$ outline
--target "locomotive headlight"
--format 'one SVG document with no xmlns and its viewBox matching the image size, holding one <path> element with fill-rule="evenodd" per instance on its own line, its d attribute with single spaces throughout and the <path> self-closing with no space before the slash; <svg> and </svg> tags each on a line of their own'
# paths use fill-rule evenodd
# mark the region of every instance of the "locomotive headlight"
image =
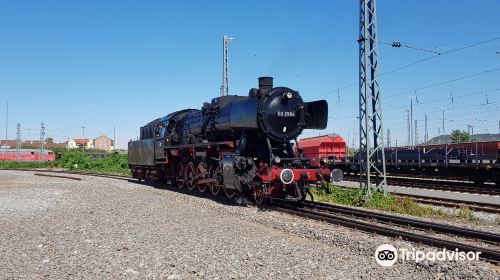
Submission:
<svg viewBox="0 0 500 280">
<path fill-rule="evenodd" d="M 280 174 L 280 180 L 285 184 L 289 184 L 293 182 L 294 180 L 294 174 L 292 170 L 288 169 L 284 169 Z"/>
<path fill-rule="evenodd" d="M 330 175 L 331 179 L 331 182 L 341 182 L 343 179 L 343 171 L 339 169 L 333 169 Z"/>
<path fill-rule="evenodd" d="M 280 163 L 281 162 L 281 158 L 276 156 L 275 158 L 274 156 L 274 162 L 276 163 Z"/>
<path fill-rule="evenodd" d="M 322 164 L 326 165 L 328 162 L 328 158 L 322 157 L 320 160 L 321 164 Z"/>
<path fill-rule="evenodd" d="M 287 92 L 286 95 L 287 98 L 290 99 L 294 96 L 293 95 L 291 92 Z"/>
</svg>

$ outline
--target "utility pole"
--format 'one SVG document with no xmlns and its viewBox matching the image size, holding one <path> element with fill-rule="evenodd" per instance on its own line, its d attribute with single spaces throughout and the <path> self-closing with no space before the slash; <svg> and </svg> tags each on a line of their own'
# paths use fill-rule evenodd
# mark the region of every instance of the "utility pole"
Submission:
<svg viewBox="0 0 500 280">
<path fill-rule="evenodd" d="M 474 137 L 474 129 L 473 125 L 468 124 L 467 127 L 468 125 L 468 131 L 469 135 L 471 135 L 472 142 L 475 142 Z"/>
<path fill-rule="evenodd" d="M 417 121 L 416 119 L 414 120 L 415 124 L 415 146 L 418 145 L 419 138 L 418 131 Z"/>
<path fill-rule="evenodd" d="M 407 141 L 406 145 L 409 146 L 410 146 L 411 141 L 410 138 L 411 140 L 410 123 L 410 113 L 408 109 L 407 112 Z"/>
<path fill-rule="evenodd" d="M 386 192 L 387 181 L 386 174 L 382 115 L 382 111 L 380 87 L 380 74 L 378 54 L 378 38 L 377 31 L 376 0 L 361 0 L 360 3 L 359 50 L 359 106 L 360 128 L 360 151 L 364 156 L 365 161 L 360 160 L 360 189 L 367 189 L 367 198 L 372 199 L 372 190 Z M 372 172 L 375 176 L 375 181 L 372 185 L 371 176 Z"/>
<path fill-rule="evenodd" d="M 445 131 L 445 127 L 444 125 L 445 121 L 444 119 L 445 115 L 444 115 L 445 113 L 443 108 L 442 113 L 442 128 L 443 140 L 443 144 L 446 143 Z"/>
<path fill-rule="evenodd" d="M 410 137 L 411 141 L 411 146 L 415 145 L 414 144 L 414 140 L 412 139 L 414 139 L 413 126 L 412 128 L 413 122 L 413 98 L 412 96 L 410 103 L 410 133 L 411 133 Z"/>
<path fill-rule="evenodd" d="M 113 145 L 113 149 L 115 150 L 117 149 L 116 136 L 116 128 L 114 124 L 113 131 L 114 136 Z"/>
<path fill-rule="evenodd" d="M 229 77 L 228 58 L 229 42 L 235 38 L 228 36 L 223 36 L 223 56 L 222 75 L 221 96 L 225 96 L 229 94 Z"/>
<path fill-rule="evenodd" d="M 390 130 L 389 127 L 388 129 L 387 127 L 387 147 L 391 147 Z"/>
<path fill-rule="evenodd" d="M 85 144 L 86 146 L 85 139 L 85 128 L 87 127 L 83 126 L 81 127 L 82 129 L 82 133 L 83 137 L 82 138 L 84 142 L 82 145 L 82 150 L 84 153 L 85 149 Z"/>
<path fill-rule="evenodd" d="M 4 143 L 5 149 L 5 153 L 7 153 L 8 134 L 8 117 L 9 105 L 8 100 L 5 100 L 6 106 L 6 116 L 5 133 L 5 145 Z"/>
<path fill-rule="evenodd" d="M 349 151 L 348 147 L 349 143 L 350 135 L 349 127 L 348 129 L 348 133 L 346 145 L 346 156 L 349 157 Z"/>
<path fill-rule="evenodd" d="M 425 114 L 425 130 L 424 139 L 426 140 L 424 140 L 427 145 L 428 140 L 429 142 L 428 135 L 428 127 L 427 118 L 427 114 Z"/>
<path fill-rule="evenodd" d="M 40 161 L 44 161 L 44 145 L 45 127 L 43 122 L 41 123 L 40 138 Z"/>
<path fill-rule="evenodd" d="M 20 159 L 19 153 L 21 142 L 21 124 L 19 123 L 17 123 L 17 130 L 16 147 L 16 160 L 19 161 Z"/>
<path fill-rule="evenodd" d="M 355 142 L 356 144 L 356 120 L 354 120 L 353 125 L 353 131 L 352 146 L 354 150 L 356 147 Z M 359 123 L 359 117 L 360 116 L 356 117 L 356 118 Z M 358 149 L 359 151 L 359 146 Z"/>
</svg>

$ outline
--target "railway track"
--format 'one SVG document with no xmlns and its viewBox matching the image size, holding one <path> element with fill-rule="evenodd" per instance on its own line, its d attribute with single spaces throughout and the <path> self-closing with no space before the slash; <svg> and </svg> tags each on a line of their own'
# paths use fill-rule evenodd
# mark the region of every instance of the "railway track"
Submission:
<svg viewBox="0 0 500 280">
<path fill-rule="evenodd" d="M 489 195 L 496 196 L 500 196 L 500 189 L 494 189 L 495 185 L 480 185 L 478 186 L 471 182 L 461 181 L 438 180 L 432 179 L 413 178 L 401 177 L 391 177 L 387 176 L 387 183 L 391 185 L 414 188 L 429 189 L 458 192 L 468 193 Z M 344 175 L 344 180 L 349 181 L 359 181 L 359 175 Z"/>
<path fill-rule="evenodd" d="M 379 213 L 358 209 L 322 203 L 318 203 L 308 202 L 301 205 L 288 203 L 282 200 L 278 200 L 274 199 L 272 205 L 273 209 L 290 214 L 312 219 L 340 225 L 355 229 L 387 236 L 395 238 L 400 238 L 408 241 L 427 245 L 442 249 L 455 250 L 481 252 L 480 257 L 484 260 L 499 264 L 500 262 L 500 235 L 476 230 L 428 222 L 414 219 Z"/>
<path fill-rule="evenodd" d="M 455 250 L 481 252 L 480 257 L 486 261 L 500 264 L 500 235 L 493 233 L 423 221 L 414 219 L 341 206 L 317 202 L 306 202 L 302 204 L 291 203 L 278 199 L 273 199 L 271 207 L 275 210 L 286 213 L 311 219 L 323 221 L 363 231 L 423 244 L 439 248 L 445 248 L 449 250 Z M 56 174 L 68 174 L 100 177 L 131 181 L 131 176 L 84 173 L 77 173 L 66 171 L 42 170 L 23 170 L 27 171 L 36 171 L 38 175 L 45 176 L 73 179 L 68 177 Z M 460 239 L 460 241 L 450 240 L 451 237 Z M 57 173 L 52 175 L 48 173 Z"/>
<path fill-rule="evenodd" d="M 424 196 L 403 194 L 392 194 L 398 197 L 406 198 L 406 197 L 410 198 L 417 203 L 431 205 L 441 206 L 451 208 L 455 208 L 466 207 L 475 211 L 479 211 L 497 214 L 500 214 L 500 205 L 478 202 L 474 202 L 458 200 L 451 199 L 437 198 Z"/>
<path fill-rule="evenodd" d="M 500 206 L 494 204 L 456 200 L 450 199 L 436 198 L 424 196 L 413 195 L 399 194 L 395 194 L 396 196 L 401 197 L 408 197 L 412 198 L 415 202 L 423 204 L 435 205 L 453 208 L 467 207 L 475 211 L 480 211 L 499 214 L 500 212 Z M 65 176 L 57 175 L 51 175 L 47 173 L 52 173 L 74 175 L 83 175 L 107 178 L 123 180 L 136 180 L 129 176 L 121 175 L 103 174 L 76 172 L 57 170 L 50 170 L 28 169 L 16 169 L 19 170 L 26 171 L 30 171 L 37 172 L 33 175 L 40 176 L 57 177 L 62 178 L 73 179 L 77 180 L 80 178 L 74 177 Z"/>
<path fill-rule="evenodd" d="M 49 174 L 52 173 L 58 174 L 79 175 L 90 176 L 107 178 L 123 180 L 129 180 L 134 179 L 130 176 L 123 175 L 103 174 L 85 172 L 75 172 L 63 170 L 35 169 L 0 169 L 1 170 L 27 171 L 34 172 L 34 175 L 37 176 L 51 177 L 67 179 L 80 180 L 80 178 L 76 177 L 59 175 Z"/>
</svg>

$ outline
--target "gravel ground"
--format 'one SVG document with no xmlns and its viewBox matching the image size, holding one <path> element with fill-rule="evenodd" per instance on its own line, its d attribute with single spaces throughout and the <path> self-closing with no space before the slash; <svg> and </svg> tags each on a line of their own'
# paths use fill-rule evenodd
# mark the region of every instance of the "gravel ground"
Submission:
<svg viewBox="0 0 500 280">
<path fill-rule="evenodd" d="M 492 266 L 483 262 L 399 262 L 388 268 L 380 267 L 373 256 L 376 247 L 387 242 L 398 248 L 430 249 L 409 243 L 291 216 L 281 213 L 225 204 L 209 199 L 118 180 L 82 176 L 83 181 L 33 176 L 30 172 L 0 171 L 0 279 L 65 279 L 69 278 L 128 279 L 271 279 L 493 279 L 497 276 Z"/>
</svg>

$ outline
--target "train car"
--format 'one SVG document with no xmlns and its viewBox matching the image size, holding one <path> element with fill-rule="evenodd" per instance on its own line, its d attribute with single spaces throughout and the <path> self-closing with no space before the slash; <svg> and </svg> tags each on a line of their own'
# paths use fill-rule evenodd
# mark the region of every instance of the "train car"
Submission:
<svg viewBox="0 0 500 280">
<path fill-rule="evenodd" d="M 56 159 L 56 155 L 53 151 L 49 150 L 43 150 L 43 159 L 42 158 L 41 149 L 19 149 L 19 154 L 17 149 L 0 149 L 0 161 L 22 161 L 26 162 L 39 161 L 44 160 L 42 161 L 53 161 Z"/>
<path fill-rule="evenodd" d="M 384 148 L 387 174 L 410 175 L 423 175 L 470 180 L 478 184 L 482 184 L 486 182 L 493 182 L 500 186 L 500 141 L 483 141 L 478 142 L 435 144 Z M 310 160 L 312 166 L 327 166 L 330 170 L 339 169 L 346 173 L 359 174 L 360 162 L 364 160 L 364 155 L 357 153 L 350 157 L 346 157 L 345 141 L 340 137 L 320 136 L 301 140 L 298 145 L 304 156 Z"/>
<path fill-rule="evenodd" d="M 304 138 L 299 141 L 297 146 L 301 151 L 304 157 L 308 158 L 310 161 L 312 166 L 318 167 L 322 165 L 339 163 L 345 160 L 346 156 L 346 144 L 345 139 L 337 135 L 324 135 L 322 136 L 312 137 L 308 138 Z"/>
<path fill-rule="evenodd" d="M 500 186 L 500 141 L 487 141 L 483 142 L 456 143 L 444 144 L 422 145 L 408 147 L 393 147 L 385 149 L 386 170 L 388 174 L 423 175 L 461 179 L 473 181 L 478 184 L 482 184 L 486 182 L 493 182 Z M 360 160 L 363 161 L 363 155 L 356 154 L 352 157 L 347 158 L 344 162 L 338 162 L 328 167 L 333 168 L 338 168 L 347 173 L 359 173 L 359 168 Z"/>
<path fill-rule="evenodd" d="M 252 197 L 257 204 L 263 204 L 269 198 L 281 198 L 294 201 L 303 201 L 307 195 L 310 183 L 323 183 L 333 177 L 330 169 L 311 166 L 309 160 L 296 154 L 293 148 L 293 144 L 304 129 L 326 129 L 328 117 L 328 106 L 326 101 L 304 102 L 299 92 L 286 87 L 274 87 L 272 77 L 260 77 L 258 87 L 250 90 L 248 96 L 223 96 L 215 98 L 200 109 L 189 109 L 178 111 L 154 120 L 140 128 L 140 139 L 128 143 L 129 163 L 133 177 L 139 180 L 174 183 L 180 188 L 197 189 L 203 192 L 208 189 L 215 195 L 223 192 L 230 198 L 240 195 Z"/>
</svg>

